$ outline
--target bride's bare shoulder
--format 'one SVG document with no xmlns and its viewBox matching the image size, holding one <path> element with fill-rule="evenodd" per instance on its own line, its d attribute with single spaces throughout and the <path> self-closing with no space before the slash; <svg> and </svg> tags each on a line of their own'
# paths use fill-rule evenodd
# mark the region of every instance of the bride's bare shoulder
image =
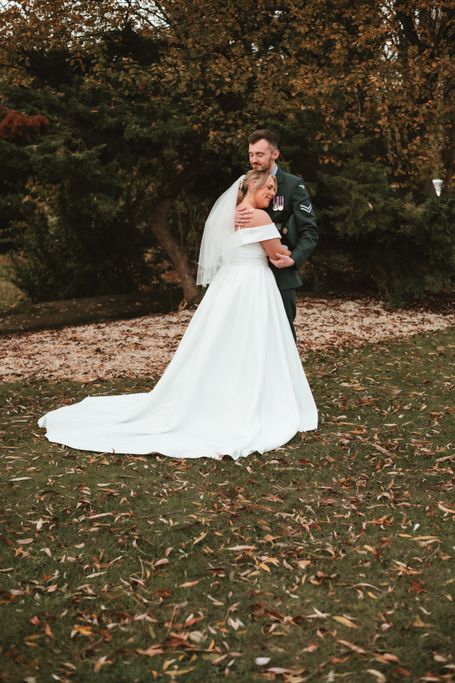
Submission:
<svg viewBox="0 0 455 683">
<path fill-rule="evenodd" d="M 260 227 L 265 225 L 269 225 L 272 222 L 267 212 L 261 209 L 254 209 L 250 227 Z"/>
</svg>

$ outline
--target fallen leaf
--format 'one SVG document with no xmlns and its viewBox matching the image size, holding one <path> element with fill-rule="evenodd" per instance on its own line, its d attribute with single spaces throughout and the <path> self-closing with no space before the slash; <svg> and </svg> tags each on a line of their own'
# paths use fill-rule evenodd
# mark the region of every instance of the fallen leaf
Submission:
<svg viewBox="0 0 455 683">
<path fill-rule="evenodd" d="M 400 663 L 400 661 L 399 657 L 393 654 L 389 653 L 373 653 L 373 657 L 378 661 L 382 662 L 383 663 Z"/>
<path fill-rule="evenodd" d="M 207 536 L 208 532 L 202 532 L 193 542 L 193 546 L 199 543 Z"/>
<path fill-rule="evenodd" d="M 91 636 L 92 634 L 92 628 L 91 626 L 81 625 L 75 625 L 72 630 L 71 634 L 71 638 L 72 637 L 77 634 L 84 636 Z"/>
<path fill-rule="evenodd" d="M 344 640 L 340 639 L 337 639 L 337 642 L 347 648 L 359 654 L 369 654 L 364 649 L 360 647 L 349 641 Z"/>
<path fill-rule="evenodd" d="M 451 514 L 455 515 L 455 509 L 448 507 L 446 504 L 442 502 L 438 502 L 438 508 L 443 511 L 448 513 Z"/>
<path fill-rule="evenodd" d="M 136 652 L 141 655 L 151 657 L 153 657 L 160 654 L 164 654 L 164 650 L 157 646 L 150 646 L 149 648 L 145 649 L 137 649 Z"/>
<path fill-rule="evenodd" d="M 189 632 L 188 636 L 191 641 L 196 643 L 200 643 L 206 640 L 206 635 L 200 631 L 192 631 L 190 632 Z"/>
<path fill-rule="evenodd" d="M 185 582 L 179 585 L 179 587 L 184 588 L 188 588 L 192 587 L 196 585 L 200 582 L 200 579 L 196 580 L 194 580 Z"/>
<path fill-rule="evenodd" d="M 112 663 L 108 660 L 107 656 L 102 656 L 95 662 L 94 669 L 95 672 L 99 672 L 104 665 Z"/>
<path fill-rule="evenodd" d="M 339 623 L 348 627 L 349 628 L 358 628 L 358 627 L 353 621 L 346 617 L 342 616 L 334 616 L 333 619 Z"/>
<path fill-rule="evenodd" d="M 371 675 L 375 677 L 378 682 L 379 683 L 387 683 L 387 680 L 385 676 L 380 672 L 374 669 L 367 669 L 366 672 L 371 674 Z"/>
</svg>

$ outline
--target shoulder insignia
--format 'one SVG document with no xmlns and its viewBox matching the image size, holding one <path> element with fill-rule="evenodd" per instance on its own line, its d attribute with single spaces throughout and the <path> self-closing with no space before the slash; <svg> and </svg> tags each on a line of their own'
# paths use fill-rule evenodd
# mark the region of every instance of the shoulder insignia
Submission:
<svg viewBox="0 0 455 683">
<path fill-rule="evenodd" d="M 300 204 L 300 209 L 308 213 L 310 213 L 312 210 L 312 206 L 310 202 L 308 205 L 302 204 Z"/>
</svg>

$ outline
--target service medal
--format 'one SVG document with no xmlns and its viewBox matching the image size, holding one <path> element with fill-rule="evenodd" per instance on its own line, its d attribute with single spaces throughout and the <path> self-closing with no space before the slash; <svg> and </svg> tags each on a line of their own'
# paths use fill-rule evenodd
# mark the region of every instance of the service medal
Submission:
<svg viewBox="0 0 455 683">
<path fill-rule="evenodd" d="M 284 196 L 279 195 L 275 195 L 274 199 L 273 200 L 273 206 L 272 204 L 273 211 L 283 211 L 284 209 Z"/>
</svg>

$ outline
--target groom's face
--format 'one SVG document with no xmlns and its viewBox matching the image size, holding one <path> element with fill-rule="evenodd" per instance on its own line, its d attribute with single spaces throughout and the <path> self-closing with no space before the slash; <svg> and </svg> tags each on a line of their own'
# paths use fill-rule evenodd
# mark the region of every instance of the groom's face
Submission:
<svg viewBox="0 0 455 683">
<path fill-rule="evenodd" d="M 271 171 L 275 162 L 279 155 L 279 151 L 271 146 L 267 140 L 263 139 L 249 145 L 249 158 L 251 167 L 255 170 L 267 170 Z"/>
</svg>

